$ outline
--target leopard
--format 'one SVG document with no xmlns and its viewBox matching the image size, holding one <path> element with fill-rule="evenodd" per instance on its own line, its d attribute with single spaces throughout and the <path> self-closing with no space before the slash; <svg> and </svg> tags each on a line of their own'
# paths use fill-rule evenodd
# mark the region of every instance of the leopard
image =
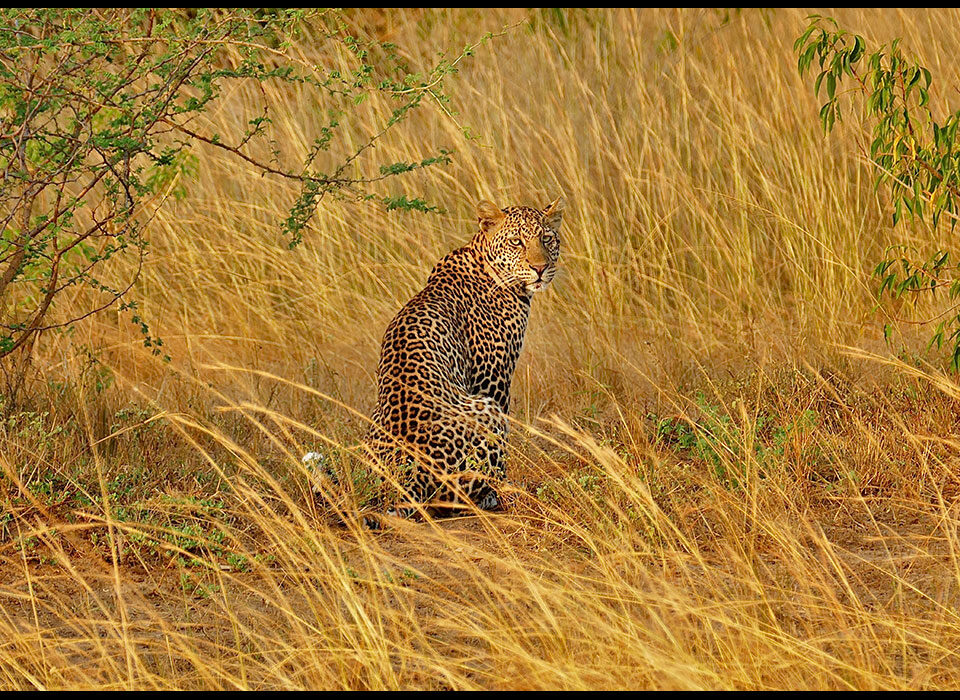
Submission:
<svg viewBox="0 0 960 700">
<path fill-rule="evenodd" d="M 503 510 L 503 500 L 496 486 L 506 480 L 506 441 L 512 381 L 524 342 L 533 296 L 546 290 L 557 274 L 560 251 L 560 229 L 565 203 L 562 195 L 545 207 L 511 206 L 502 209 L 487 199 L 476 204 L 477 230 L 466 244 L 448 253 L 433 267 L 422 290 L 403 306 L 387 327 L 382 341 L 377 372 L 377 404 L 370 417 L 371 427 L 365 441 L 378 463 L 385 466 L 409 504 L 406 509 L 396 504 L 387 512 L 407 517 L 426 503 L 435 514 L 444 508 L 457 510 L 471 504 L 484 511 Z"/>
</svg>

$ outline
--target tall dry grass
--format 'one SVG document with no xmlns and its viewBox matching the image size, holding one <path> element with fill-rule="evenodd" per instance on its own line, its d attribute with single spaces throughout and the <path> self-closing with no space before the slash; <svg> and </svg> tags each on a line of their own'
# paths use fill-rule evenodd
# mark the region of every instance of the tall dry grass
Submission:
<svg viewBox="0 0 960 700">
<path fill-rule="evenodd" d="M 413 64 L 428 65 L 437 46 L 456 51 L 488 31 L 507 33 L 482 46 L 447 86 L 459 115 L 428 108 L 378 142 L 370 163 L 420 160 L 438 146 L 456 150 L 453 164 L 395 181 L 393 194 L 424 195 L 448 209 L 447 215 L 389 214 L 374 206 L 324 200 L 299 249 L 285 250 L 277 224 L 297 193 L 209 150 L 186 197 L 159 210 L 137 298 L 172 359 L 167 364 L 150 354 L 125 316 L 104 314 L 61 336 L 45 336 L 35 351 L 32 404 L 3 424 L 0 541 L 0 687 L 223 688 L 947 688 L 959 684 L 960 519 L 956 507 L 956 385 L 919 356 L 893 361 L 883 342 L 868 273 L 888 244 L 935 245 L 937 234 L 919 223 L 893 228 L 859 144 L 866 137 L 855 116 L 828 138 L 821 133 L 813 91 L 797 77 L 791 42 L 805 28 L 804 12 L 664 11 L 541 12 L 453 10 L 355 13 L 356 26 L 405 47 Z M 321 449 L 343 470 L 371 405 L 379 339 L 390 317 L 422 284 L 434 260 L 472 235 L 474 201 L 543 204 L 561 192 L 567 197 L 561 276 L 536 302 L 515 386 L 508 512 L 431 522 L 395 522 L 383 534 L 364 531 L 349 514 L 360 494 L 308 474 L 298 459 L 306 449 Z M 841 11 L 839 23 L 877 43 L 898 37 L 935 75 L 934 97 L 949 105 L 957 78 L 957 11 Z M 320 119 L 312 95 L 289 87 L 268 92 L 275 140 L 285 154 L 305 154 Z M 262 94 L 238 87 L 200 127 L 225 134 L 241 131 Z M 392 104 L 366 104 L 338 145 L 347 150 L 373 130 Z M 305 40 L 291 50 L 312 63 L 342 60 Z M 909 328 L 896 342 L 911 351 L 922 349 L 922 331 Z"/>
</svg>

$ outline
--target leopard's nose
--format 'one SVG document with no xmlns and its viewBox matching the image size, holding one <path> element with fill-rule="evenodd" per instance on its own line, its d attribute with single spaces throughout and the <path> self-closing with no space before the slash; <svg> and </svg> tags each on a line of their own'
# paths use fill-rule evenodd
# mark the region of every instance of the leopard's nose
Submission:
<svg viewBox="0 0 960 700">
<path fill-rule="evenodd" d="M 548 264 L 536 265 L 530 264 L 530 268 L 537 272 L 538 278 L 542 278 L 543 273 Z"/>
</svg>

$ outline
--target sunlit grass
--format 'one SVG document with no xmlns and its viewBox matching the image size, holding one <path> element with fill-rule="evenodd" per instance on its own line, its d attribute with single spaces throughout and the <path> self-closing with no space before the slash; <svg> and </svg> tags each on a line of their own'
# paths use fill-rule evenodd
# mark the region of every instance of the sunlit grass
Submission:
<svg viewBox="0 0 960 700">
<path fill-rule="evenodd" d="M 791 43 L 805 26 L 804 11 L 625 11 L 543 12 L 466 10 L 355 14 L 356 23 L 428 63 L 438 47 L 457 52 L 487 31 L 510 30 L 479 48 L 448 86 L 457 117 L 431 106 L 382 139 L 364 168 L 454 150 L 454 163 L 393 181 L 389 193 L 425 197 L 448 210 L 441 215 L 387 213 L 373 205 L 324 200 L 298 249 L 287 250 L 278 225 L 297 192 L 206 149 L 185 200 L 167 202 L 152 222 L 152 242 L 136 297 L 171 361 L 152 355 L 127 315 L 109 311 L 62 335 L 45 335 L 34 352 L 30 397 L 0 428 L 0 688 L 439 688 L 900 689 L 956 687 L 960 678 L 956 385 L 924 347 L 924 330 L 908 326 L 888 349 L 879 330 L 889 314 L 912 314 L 911 308 L 876 310 L 870 270 L 888 244 L 934 245 L 934 234 L 918 223 L 892 228 L 883 190 L 875 191 L 855 115 L 828 137 L 821 133 L 813 90 L 798 77 Z M 471 236 L 475 201 L 540 205 L 566 196 L 561 275 L 535 303 L 526 345 L 514 383 L 507 511 L 426 522 L 391 521 L 383 532 L 366 531 L 355 516 L 374 477 L 356 447 L 374 400 L 374 376 L 381 335 L 394 312 L 420 288 L 436 259 Z M 881 43 L 897 37 L 934 72 L 934 91 L 948 103 L 957 80 L 957 12 L 845 11 L 837 17 L 843 25 Z M 268 90 L 275 141 L 290 154 L 306 153 L 319 108 L 304 91 Z M 236 134 L 264 95 L 238 88 L 197 128 Z M 392 106 L 367 104 L 339 146 L 358 142 Z M 327 455 L 333 479 L 302 464 L 301 455 L 314 450 Z M 306 42 L 294 47 L 307 62 L 334 60 Z"/>
</svg>

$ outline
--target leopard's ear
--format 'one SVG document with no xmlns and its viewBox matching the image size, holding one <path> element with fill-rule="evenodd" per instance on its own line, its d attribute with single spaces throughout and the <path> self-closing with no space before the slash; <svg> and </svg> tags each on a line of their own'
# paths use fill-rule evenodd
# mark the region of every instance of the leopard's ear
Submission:
<svg viewBox="0 0 960 700">
<path fill-rule="evenodd" d="M 560 227 L 565 203 L 563 196 L 561 196 L 556 199 L 543 210 L 544 218 L 544 223 L 550 228 L 558 232 Z"/>
<path fill-rule="evenodd" d="M 481 232 L 486 233 L 492 230 L 503 221 L 506 215 L 492 202 L 488 200 L 481 200 L 477 205 L 477 212 L 479 227 Z"/>
</svg>

